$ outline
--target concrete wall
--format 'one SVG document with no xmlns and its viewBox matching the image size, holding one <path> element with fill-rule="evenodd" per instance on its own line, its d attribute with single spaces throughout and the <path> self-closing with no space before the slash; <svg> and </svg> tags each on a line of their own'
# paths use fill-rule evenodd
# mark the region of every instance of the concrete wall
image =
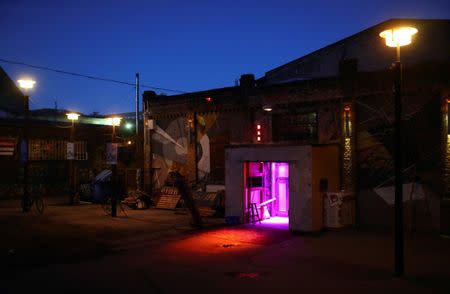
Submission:
<svg viewBox="0 0 450 294">
<path fill-rule="evenodd" d="M 247 161 L 268 161 L 289 162 L 290 174 L 290 198 L 289 209 L 290 223 L 289 221 L 290 230 L 308 232 L 313 230 L 312 189 L 311 185 L 312 181 L 312 157 L 311 153 L 312 147 L 308 145 L 302 146 L 259 145 L 247 146 L 231 146 L 225 149 L 225 177 L 226 193 L 225 212 L 226 216 L 235 216 L 239 217 L 240 223 L 244 222 L 245 211 L 244 202 L 244 184 L 243 163 Z"/>
</svg>

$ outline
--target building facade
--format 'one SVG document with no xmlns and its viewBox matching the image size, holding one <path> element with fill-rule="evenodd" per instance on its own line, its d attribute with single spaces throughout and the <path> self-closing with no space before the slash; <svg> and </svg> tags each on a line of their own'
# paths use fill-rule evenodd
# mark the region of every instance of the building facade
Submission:
<svg viewBox="0 0 450 294">
<path fill-rule="evenodd" d="M 283 145 L 306 146 L 326 146 L 335 145 L 339 147 L 339 169 L 333 177 L 339 178 L 339 184 L 332 189 L 352 193 L 356 199 L 356 224 L 365 227 L 391 227 L 393 223 L 394 147 L 394 118 L 393 85 L 394 77 L 391 66 L 395 59 L 395 49 L 386 47 L 378 34 L 386 28 L 403 25 L 414 26 L 419 30 L 411 45 L 400 48 L 403 67 L 402 171 L 404 187 L 405 225 L 411 230 L 445 230 L 448 216 L 447 207 L 449 183 L 448 118 L 447 101 L 450 91 L 449 76 L 450 20 L 397 20 L 393 19 L 382 23 L 267 72 L 264 77 L 254 81 L 253 75 L 243 75 L 238 86 L 173 96 L 158 96 L 151 92 L 144 92 L 144 156 L 146 187 L 159 187 L 170 170 L 176 170 L 184 174 L 192 181 L 208 180 L 225 184 L 226 174 L 234 171 L 226 170 L 227 154 L 225 146 L 259 145 L 278 147 Z M 324 189 L 325 181 L 320 177 L 306 185 L 311 185 L 323 192 L 339 192 Z M 245 197 L 234 193 L 226 193 L 227 201 L 233 197 Z M 234 188 L 225 186 L 227 192 Z M 242 162 L 253 162 L 244 158 Z"/>
<path fill-rule="evenodd" d="M 0 69 L 1 86 L 0 91 L 0 199 L 21 197 L 23 192 L 24 172 L 24 160 L 28 159 L 28 180 L 30 187 L 41 184 L 47 189 L 47 195 L 65 195 L 69 193 L 70 179 L 74 180 L 78 191 L 84 195 L 86 200 L 92 198 L 89 188 L 93 176 L 110 167 L 106 160 L 107 143 L 112 142 L 112 128 L 107 118 L 103 116 L 82 116 L 73 124 L 66 116 L 67 110 L 59 109 L 49 109 L 29 110 L 27 130 L 28 145 L 23 144 L 25 125 L 25 97 L 4 71 Z M 118 176 L 125 188 L 131 186 L 136 188 L 136 163 L 137 159 L 135 155 L 134 129 L 130 129 L 124 124 L 116 129 L 116 141 L 119 145 Z M 69 141 L 74 143 L 73 154 L 69 156 L 68 147 Z"/>
</svg>

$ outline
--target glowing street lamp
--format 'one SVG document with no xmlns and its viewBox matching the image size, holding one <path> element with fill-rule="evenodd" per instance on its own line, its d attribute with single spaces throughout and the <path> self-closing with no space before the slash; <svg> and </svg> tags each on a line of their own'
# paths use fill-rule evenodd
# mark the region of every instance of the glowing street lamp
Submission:
<svg viewBox="0 0 450 294">
<path fill-rule="evenodd" d="M 111 199 L 111 216 L 116 218 L 117 214 L 117 187 L 116 183 L 117 183 L 116 177 L 117 171 L 117 164 L 112 164 L 111 169 L 112 196 Z M 117 117 L 111 117 L 108 119 L 113 128 L 112 137 L 112 144 L 116 143 L 115 142 L 115 127 L 120 125 L 122 119 L 123 118 L 115 116 Z"/>
<path fill-rule="evenodd" d="M 418 31 L 416 28 L 412 27 L 397 27 L 399 28 L 394 28 L 386 30 L 380 33 L 379 36 L 385 39 L 386 45 L 386 46 L 391 47 L 399 47 L 411 44 L 412 40 L 412 36 L 416 34 Z"/>
<path fill-rule="evenodd" d="M 121 122 L 122 118 L 120 117 L 110 117 L 109 119 L 108 117 L 109 124 L 113 126 L 119 126 Z"/>
<path fill-rule="evenodd" d="M 19 87 L 25 90 L 26 91 L 33 88 L 36 82 L 34 80 L 28 79 L 21 79 L 17 81 L 19 85 Z"/>
<path fill-rule="evenodd" d="M 271 112 L 272 111 L 272 107 L 269 105 L 264 105 L 263 108 L 263 110 L 267 112 Z"/>
<path fill-rule="evenodd" d="M 74 201 L 76 193 L 77 193 L 76 188 L 75 178 L 74 163 L 74 158 L 75 144 L 74 140 L 75 134 L 75 123 L 79 118 L 80 114 L 73 112 L 69 112 L 71 113 L 66 113 L 67 119 L 71 120 L 72 124 L 71 126 L 70 137 L 70 143 L 71 147 L 70 150 L 74 153 L 68 158 L 69 160 L 69 177 L 70 181 L 69 186 L 70 186 L 72 190 L 70 194 L 70 199 L 69 204 L 74 204 Z"/>
<path fill-rule="evenodd" d="M 113 127 L 112 138 L 112 143 L 116 142 L 115 141 L 115 128 L 116 126 L 120 126 L 122 118 L 115 116 L 117 117 L 112 117 L 108 118 L 109 124 Z"/>
<path fill-rule="evenodd" d="M 36 82 L 30 79 L 22 79 L 17 81 L 20 88 L 24 90 L 25 95 L 24 96 L 24 113 L 23 136 L 23 143 L 26 149 L 23 160 L 24 173 L 23 182 L 23 191 L 22 208 L 23 212 L 28 212 L 30 207 L 29 208 L 30 200 L 28 188 L 28 135 L 29 113 L 29 93 L 28 95 L 29 90 L 33 88 Z"/>
<path fill-rule="evenodd" d="M 67 118 L 68 119 L 72 121 L 72 122 L 78 120 L 78 119 L 80 115 L 77 113 L 76 113 L 70 112 L 72 113 L 68 113 L 66 114 Z"/>
<path fill-rule="evenodd" d="M 395 276 L 401 276 L 404 272 L 404 255 L 403 251 L 404 247 L 403 226 L 403 198 L 402 175 L 401 150 L 401 119 L 402 115 L 401 102 L 402 68 L 400 58 L 400 47 L 411 44 L 413 36 L 419 31 L 415 28 L 411 27 L 398 27 L 386 30 L 380 33 L 379 36 L 385 39 L 386 46 L 397 48 L 396 61 L 394 66 L 395 74 L 395 85 L 394 89 L 395 93 L 395 158 L 394 166 L 395 180 L 395 203 L 394 207 L 395 213 Z"/>
</svg>

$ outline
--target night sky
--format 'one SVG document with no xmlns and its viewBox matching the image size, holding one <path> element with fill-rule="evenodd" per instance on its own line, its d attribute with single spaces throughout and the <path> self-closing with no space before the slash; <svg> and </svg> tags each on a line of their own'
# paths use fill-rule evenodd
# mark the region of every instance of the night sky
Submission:
<svg viewBox="0 0 450 294">
<path fill-rule="evenodd" d="M 397 1 L 389 0 L 367 1 L 287 1 L 283 0 L 233 1 L 175 1 L 171 0 L 127 1 L 94 1 L 0 0 L 0 58 L 134 83 L 135 72 L 141 73 L 141 84 L 190 92 L 233 85 L 242 73 L 253 73 L 258 79 L 268 70 L 367 28 L 390 18 L 450 18 L 450 4 L 446 1 Z M 1 65 L 14 81 L 23 76 L 30 76 L 37 81 L 36 89 L 31 92 L 31 108 L 54 108 L 56 100 L 58 108 L 76 110 L 88 114 L 94 111 L 105 113 L 134 111 L 135 87 L 61 74 L 0 62 Z M 176 93 L 156 90 L 169 95 Z"/>
</svg>

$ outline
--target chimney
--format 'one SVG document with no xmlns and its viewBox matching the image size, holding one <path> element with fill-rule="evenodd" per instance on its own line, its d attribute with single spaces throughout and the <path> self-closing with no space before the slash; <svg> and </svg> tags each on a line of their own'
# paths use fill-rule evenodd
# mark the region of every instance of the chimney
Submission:
<svg viewBox="0 0 450 294">
<path fill-rule="evenodd" d="M 240 87 L 246 89 L 250 89 L 255 87 L 255 78 L 253 74 L 242 74 L 240 78 Z"/>
<path fill-rule="evenodd" d="M 154 101 L 156 97 L 157 97 L 156 92 L 152 91 L 144 91 L 143 96 L 143 110 L 144 112 L 147 111 L 148 103 L 149 103 L 153 100 Z"/>
<path fill-rule="evenodd" d="M 340 83 L 343 93 L 347 95 L 351 95 L 356 89 L 358 81 L 358 60 L 353 58 L 351 59 L 344 59 L 339 62 L 339 77 Z"/>
<path fill-rule="evenodd" d="M 143 100 L 144 102 L 153 100 L 155 99 L 157 95 L 156 96 L 156 92 L 152 91 L 144 91 L 143 96 Z"/>
</svg>

